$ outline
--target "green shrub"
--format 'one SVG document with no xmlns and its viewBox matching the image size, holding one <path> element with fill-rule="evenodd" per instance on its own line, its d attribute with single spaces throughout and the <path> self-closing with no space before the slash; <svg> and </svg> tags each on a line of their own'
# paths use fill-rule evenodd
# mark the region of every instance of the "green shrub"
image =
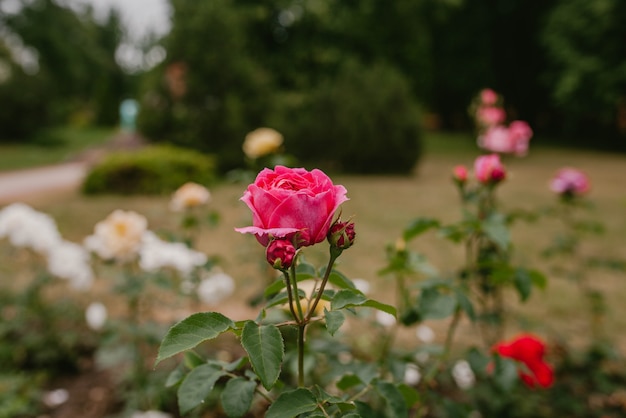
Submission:
<svg viewBox="0 0 626 418">
<path fill-rule="evenodd" d="M 366 66 L 355 61 L 348 61 L 339 68 L 337 76 L 320 84 L 315 92 L 303 98 L 279 129 L 286 134 L 286 148 L 301 161 L 334 168 L 347 172 L 368 174 L 379 173 L 405 174 L 411 172 L 420 157 L 421 151 L 420 138 L 421 134 L 419 110 L 411 95 L 408 81 L 397 71 L 385 64 Z"/>
<path fill-rule="evenodd" d="M 83 192 L 87 194 L 99 194 L 103 193 L 122 194 L 163 194 L 172 192 L 186 182 L 191 181 L 201 184 L 207 185 L 215 180 L 215 161 L 213 157 L 192 150 L 171 146 L 158 145 L 131 152 L 127 151 L 112 153 L 90 171 L 83 184 Z"/>
</svg>

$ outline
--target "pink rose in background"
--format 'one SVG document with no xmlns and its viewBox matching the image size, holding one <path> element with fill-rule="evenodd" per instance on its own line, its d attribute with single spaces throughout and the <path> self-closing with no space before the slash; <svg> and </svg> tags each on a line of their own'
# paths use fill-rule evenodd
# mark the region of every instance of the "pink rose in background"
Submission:
<svg viewBox="0 0 626 418">
<path fill-rule="evenodd" d="M 492 126 L 482 135 L 478 136 L 478 146 L 491 152 L 504 153 L 513 153 L 515 150 L 515 144 L 508 128 L 504 126 Z"/>
<path fill-rule="evenodd" d="M 555 176 L 550 182 L 550 188 L 552 191 L 561 195 L 578 196 L 587 193 L 590 189 L 590 183 L 586 174 L 579 170 L 567 167 L 559 170 Z"/>
<path fill-rule="evenodd" d="M 502 123 L 506 120 L 506 114 L 505 110 L 499 107 L 491 106 L 480 106 L 477 111 L 476 117 L 478 121 L 481 125 L 488 126 L 498 125 Z"/>
<path fill-rule="evenodd" d="M 533 132 L 528 123 L 520 120 L 517 120 L 510 123 L 509 128 L 509 133 L 512 138 L 512 142 L 514 143 L 514 153 L 519 156 L 523 156 L 527 154 L 529 142 L 533 135 Z"/>
<path fill-rule="evenodd" d="M 480 99 L 482 104 L 487 105 L 493 105 L 497 102 L 498 98 L 498 94 L 492 89 L 488 88 L 486 88 L 480 91 Z"/>
<path fill-rule="evenodd" d="M 554 374 L 551 366 L 544 361 L 544 357 L 546 349 L 545 343 L 535 336 L 529 334 L 520 336 L 508 343 L 502 342 L 494 345 L 493 350 L 503 357 L 507 357 L 522 363 L 524 367 L 520 367 L 519 372 L 520 377 L 525 384 L 532 389 L 538 386 L 545 388 L 550 387 L 554 381 Z"/>
<path fill-rule="evenodd" d="M 489 154 L 491 155 L 486 155 L 476 158 L 474 165 L 474 173 L 478 181 L 484 184 L 496 184 L 505 179 L 506 175 L 505 169 L 501 162 L 498 154 Z"/>
<path fill-rule="evenodd" d="M 348 200 L 345 187 L 333 184 L 330 178 L 320 170 L 315 169 L 310 172 L 303 168 L 289 168 L 277 165 L 274 170 L 266 168 L 258 174 L 253 184 L 249 185 L 241 199 L 251 209 L 253 216 L 253 226 L 235 229 L 239 232 L 254 234 L 262 245 L 267 246 L 271 237 L 290 239 L 296 238 L 295 247 L 312 245 L 325 240 L 336 211 L 341 204 Z"/>
<path fill-rule="evenodd" d="M 523 156 L 527 154 L 530 139 L 533 133 L 529 125 L 523 121 L 514 121 L 507 127 L 500 125 L 491 127 L 483 134 L 478 137 L 478 146 L 489 151 L 499 153 L 514 154 L 518 156 Z"/>
</svg>

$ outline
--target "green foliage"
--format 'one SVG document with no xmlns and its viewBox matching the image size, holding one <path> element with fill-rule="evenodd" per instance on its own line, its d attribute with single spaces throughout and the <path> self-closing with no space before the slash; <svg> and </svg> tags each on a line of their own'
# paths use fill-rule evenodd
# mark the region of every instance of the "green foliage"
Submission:
<svg viewBox="0 0 626 418">
<path fill-rule="evenodd" d="M 3 369 L 3 371 L 0 375 L 0 416 L 5 417 L 16 417 L 37 416 L 41 408 L 40 402 L 41 392 L 39 388 L 43 383 L 42 375 L 34 375 L 28 374 L 18 371 L 13 371 L 9 373 Z"/>
<path fill-rule="evenodd" d="M 162 194 L 172 192 L 185 183 L 190 181 L 205 185 L 212 183 L 216 179 L 214 158 L 192 150 L 160 145 L 148 147 L 137 151 L 120 151 L 109 155 L 91 169 L 86 178 L 83 185 L 83 192 L 89 194 Z"/>
<path fill-rule="evenodd" d="M 156 361 L 157 364 L 167 358 L 179 353 L 193 348 L 202 342 L 216 337 L 235 326 L 233 322 L 222 314 L 211 312 L 206 313 L 197 313 L 174 325 L 168 332 L 161 344 Z"/>
<path fill-rule="evenodd" d="M 220 0 L 200 3 L 187 0 L 176 0 L 172 2 L 173 14 L 173 29 L 164 41 L 168 54 L 167 60 L 155 69 L 146 80 L 137 127 L 153 141 L 167 142 L 219 154 L 218 167 L 223 172 L 241 165 L 243 161 L 241 147 L 246 133 L 263 125 L 268 111 L 272 105 L 270 84 L 264 70 L 245 53 L 247 41 L 244 34 L 247 14 L 234 6 L 234 0 Z M 178 84 L 184 86 L 180 91 L 172 87 L 172 69 L 180 69 Z"/>
<path fill-rule="evenodd" d="M 89 355 L 95 348 L 96 341 L 89 336 L 82 320 L 82 313 L 76 304 L 66 298 L 50 303 L 43 295 L 44 289 L 51 283 L 51 276 L 42 273 L 38 275 L 28 287 L 18 294 L 6 289 L 0 289 L 0 302 L 7 311 L 13 314 L 0 324 L 0 363 L 3 371 L 15 370 L 24 372 L 45 370 L 51 375 L 78 372 L 81 357 Z"/>
<path fill-rule="evenodd" d="M 6 79 L 0 81 L 0 101 L 4 104 L 3 109 L 0 113 L 0 125 L 4 127 L 0 132 L 0 141 L 4 142 L 17 141 L 32 136 L 40 130 L 42 126 L 47 126 L 50 121 L 50 110 L 46 101 L 51 99 L 48 89 L 49 78 L 44 74 L 28 74 L 18 65 L 11 60 L 10 53 L 4 46 L 2 39 L 0 39 L 0 62 L 3 66 L 3 71 L 7 72 Z"/>
<path fill-rule="evenodd" d="M 415 166 L 421 154 L 421 143 L 420 113 L 410 92 L 410 88 L 404 76 L 390 66 L 382 63 L 365 65 L 349 59 L 339 67 L 335 76 L 323 80 L 305 100 L 299 108 L 295 108 L 284 126 L 278 126 L 286 135 L 287 147 L 298 159 L 307 163 L 337 168 L 351 173 L 410 173 Z"/>
<path fill-rule="evenodd" d="M 552 86 L 551 95 L 556 103 L 566 113 L 566 120 L 569 131 L 574 132 L 590 122 L 608 127 L 615 123 L 615 113 L 618 104 L 624 105 L 626 99 L 623 92 L 626 87 L 626 46 L 623 41 L 626 31 L 623 23 L 626 16 L 626 6 L 621 0 L 602 0 L 591 2 L 580 0 L 558 2 L 548 15 L 541 37 L 547 51 L 550 65 L 546 80 Z"/>
<path fill-rule="evenodd" d="M 270 390 L 275 384 L 279 376 L 284 355 L 284 346 L 282 337 L 280 331 L 275 325 L 259 325 L 252 321 L 247 321 L 244 326 L 242 331 L 241 340 L 242 345 L 248 354 L 250 362 L 266 390 Z"/>
</svg>

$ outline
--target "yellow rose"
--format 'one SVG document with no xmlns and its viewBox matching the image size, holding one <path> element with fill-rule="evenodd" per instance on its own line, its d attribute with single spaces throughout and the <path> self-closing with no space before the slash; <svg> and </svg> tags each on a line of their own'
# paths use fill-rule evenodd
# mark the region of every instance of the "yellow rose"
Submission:
<svg viewBox="0 0 626 418">
<path fill-rule="evenodd" d="M 126 261 L 133 259 L 137 254 L 141 246 L 143 236 L 147 229 L 147 221 L 145 217 L 133 211 L 114 210 L 105 220 L 99 222 L 95 225 L 94 234 L 90 236 L 85 240 L 85 244 L 88 249 L 96 253 L 101 257 L 105 259 L 116 259 Z"/>
<path fill-rule="evenodd" d="M 250 132 L 246 136 L 242 147 L 246 156 L 252 159 L 256 159 L 268 154 L 277 152 L 283 144 L 283 136 L 277 131 L 271 128 L 262 127 Z"/>
<path fill-rule="evenodd" d="M 170 202 L 170 209 L 174 211 L 182 211 L 186 209 L 203 205 L 209 202 L 211 196 L 209 190 L 200 184 L 189 182 L 183 185 L 174 193 Z"/>
</svg>

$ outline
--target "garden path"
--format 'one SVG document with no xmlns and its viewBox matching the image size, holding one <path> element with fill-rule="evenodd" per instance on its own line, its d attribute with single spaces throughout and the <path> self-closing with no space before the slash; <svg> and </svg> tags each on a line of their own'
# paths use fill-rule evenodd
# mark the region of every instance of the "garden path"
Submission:
<svg viewBox="0 0 626 418">
<path fill-rule="evenodd" d="M 41 197 L 50 196 L 56 193 L 75 189 L 80 186 L 87 172 L 88 167 L 88 163 L 83 161 L 73 162 L 48 166 L 0 173 L 0 204 L 2 205 L 24 200 L 29 200 L 35 197 Z"/>
<path fill-rule="evenodd" d="M 122 150 L 133 150 L 145 145 L 145 140 L 138 135 L 131 133 L 119 132 L 113 136 L 102 146 L 88 149 L 73 157 L 71 161 L 54 165 L 4 172 L 0 172 L 0 206 L 20 201 L 25 202 L 36 200 L 42 200 L 60 193 L 75 191 L 80 187 L 91 165 L 97 162 L 108 152 Z"/>
</svg>

